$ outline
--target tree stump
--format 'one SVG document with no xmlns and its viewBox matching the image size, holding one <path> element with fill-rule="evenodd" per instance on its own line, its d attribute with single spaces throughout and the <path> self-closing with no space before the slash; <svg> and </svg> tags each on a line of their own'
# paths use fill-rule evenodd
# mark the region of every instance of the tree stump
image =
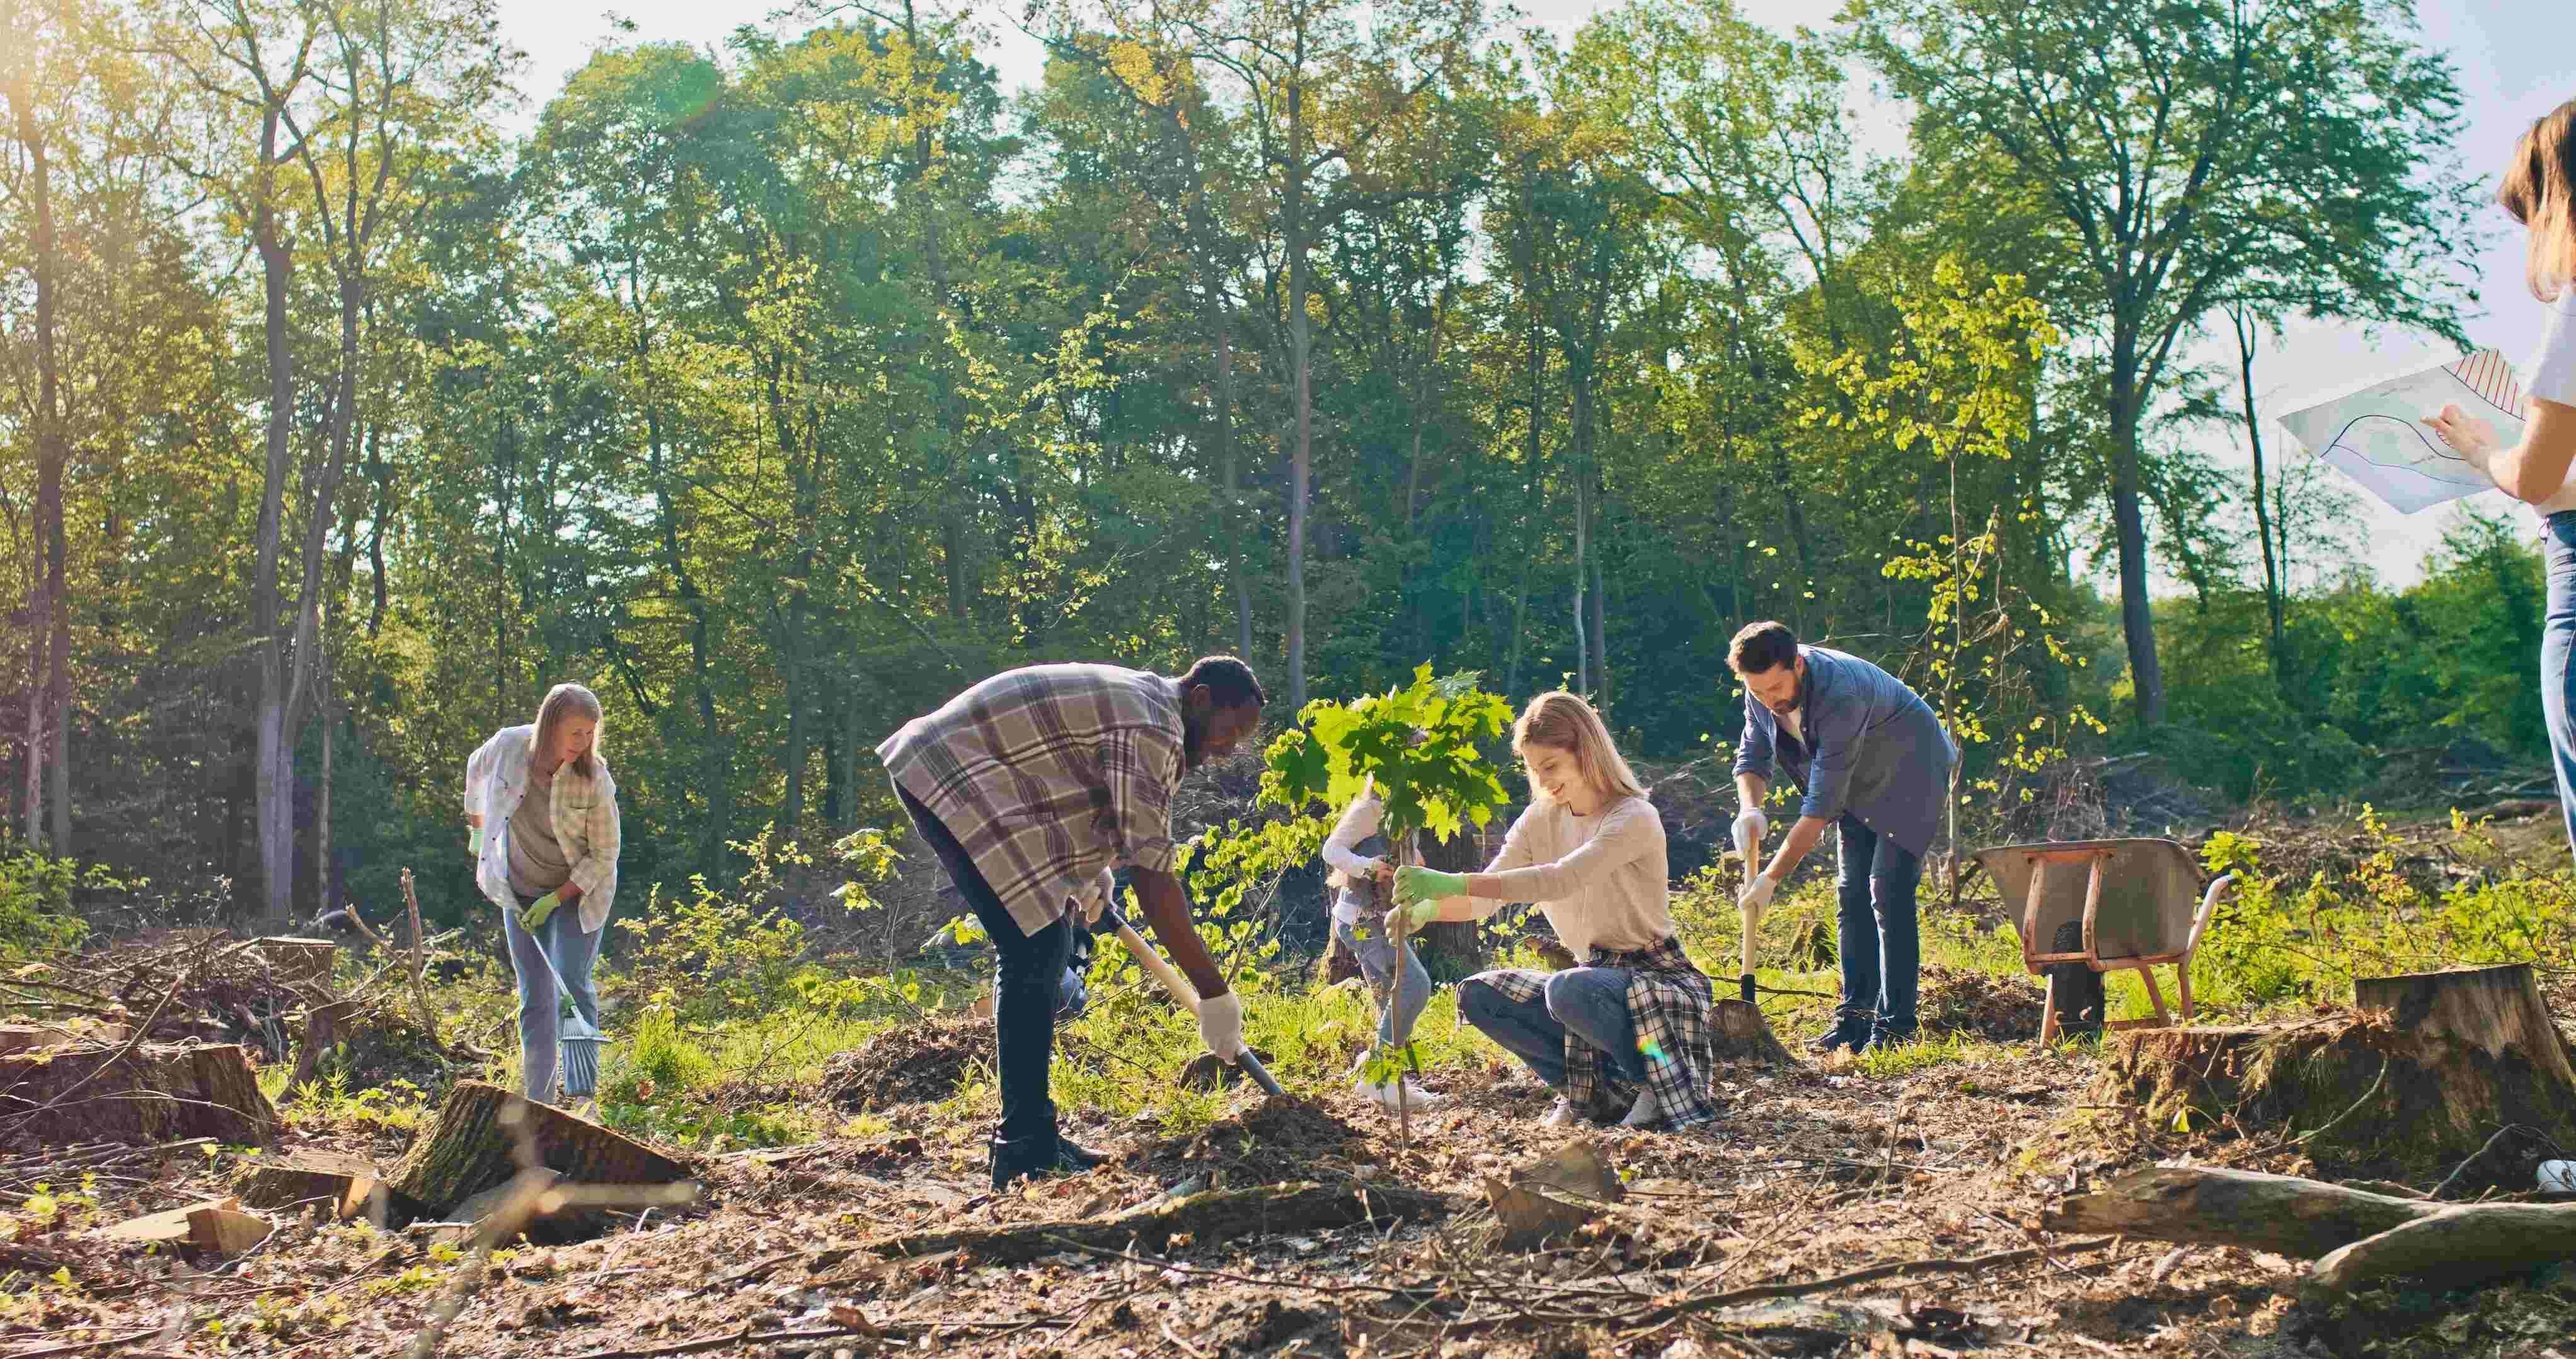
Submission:
<svg viewBox="0 0 2576 1359">
<path fill-rule="evenodd" d="M 476 1193 L 509 1179 L 520 1168 L 514 1154 L 518 1136 L 530 1139 L 536 1165 L 558 1172 L 566 1181 L 583 1184 L 663 1184 L 690 1178 L 688 1166 L 648 1146 L 549 1105 L 535 1103 L 488 1083 L 462 1081 L 451 1090 L 435 1124 L 421 1134 L 391 1176 L 393 1191 L 433 1212 L 448 1211 Z"/>
<path fill-rule="evenodd" d="M 1738 999 L 1720 999 L 1715 1002 L 1709 1021 L 1709 1034 L 1713 1055 L 1718 1060 L 1750 1061 L 1767 1066 L 1790 1068 L 1798 1065 L 1797 1060 L 1772 1032 L 1757 1005 Z"/>
<path fill-rule="evenodd" d="M 151 1143 L 203 1136 L 234 1144 L 264 1144 L 279 1121 L 240 1045 L 195 1046 L 145 1043 L 131 1048 L 96 1046 L 0 1057 L 0 1134 L 49 1142 L 112 1140 Z"/>
<path fill-rule="evenodd" d="M 293 1099 L 308 1082 L 322 1083 L 337 1073 L 350 1090 L 370 1088 L 399 1077 L 425 1087 L 445 1076 L 449 1060 L 434 1034 L 420 1027 L 415 1017 L 390 1004 L 367 1005 L 356 1000 L 335 1000 L 316 1004 L 305 1010 L 305 1024 L 284 1098 Z"/>
<path fill-rule="evenodd" d="M 1491 963 L 1478 922 L 1433 922 L 1415 933 L 1412 940 L 1425 968 L 1435 983 L 1453 983 L 1483 970 Z M 1484 868 L 1475 834 L 1464 828 L 1447 840 L 1434 840 L 1426 832 L 1418 838 L 1423 866 L 1445 872 L 1474 873 Z"/>
<path fill-rule="evenodd" d="M 2526 1190 L 2549 1142 L 2576 1148 L 2576 1089 L 2565 1050 L 2527 969 L 2519 966 L 2358 981 L 2363 1007 L 2347 1019 L 2278 1027 L 2212 1027 L 2124 1031 L 2094 1090 L 2093 1104 L 2135 1104 L 2154 1127 L 2211 1128 L 2297 1139 L 2330 1174 L 2379 1177 L 2429 1186 L 2476 1156 L 2475 1175 L 2454 1186 L 2472 1192 L 2487 1185 Z M 2518 1125 L 2536 1131 L 2509 1151 L 2488 1149 L 2499 1129 Z"/>
</svg>

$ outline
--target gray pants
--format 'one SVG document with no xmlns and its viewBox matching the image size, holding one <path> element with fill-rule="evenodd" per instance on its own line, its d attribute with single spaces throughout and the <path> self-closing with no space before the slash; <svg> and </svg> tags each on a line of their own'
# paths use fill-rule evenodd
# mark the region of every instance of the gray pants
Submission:
<svg viewBox="0 0 2576 1359">
<path fill-rule="evenodd" d="M 1408 1043 L 1415 1023 L 1430 998 L 1432 982 L 1411 945 L 1403 950 L 1403 980 L 1399 1008 L 1386 1003 L 1395 968 L 1396 949 L 1382 921 L 1369 923 L 1369 938 L 1358 938 L 1351 922 L 1334 919 L 1334 937 L 1352 950 L 1358 962 L 1363 976 L 1378 996 L 1381 1017 L 1377 1036 L 1381 1045 L 1398 1046 Z"/>
<path fill-rule="evenodd" d="M 524 1094 L 534 1102 L 552 1101 L 560 1056 L 561 1006 L 568 997 L 579 1015 L 594 1026 L 598 1024 L 598 1002 L 592 971 L 606 931 L 586 932 L 581 928 L 578 903 L 563 903 L 532 934 L 520 927 L 517 908 L 504 911 L 504 929 L 517 979 Z M 566 1089 L 567 1099 L 590 1097 L 595 1091 Z M 564 994 L 556 990 L 555 973 L 562 977 Z"/>
<path fill-rule="evenodd" d="M 1459 1008 L 1462 1018 L 1522 1060 L 1546 1083 L 1562 1091 L 1566 1082 L 1565 1039 L 1569 1031 L 1605 1053 L 1612 1072 L 1624 1081 L 1643 1084 L 1647 1074 L 1626 1000 L 1630 971 L 1617 968 L 1579 967 L 1550 974 L 1542 999 L 1524 1004 L 1507 999 L 1500 990 L 1474 977 L 1460 984 Z"/>
</svg>

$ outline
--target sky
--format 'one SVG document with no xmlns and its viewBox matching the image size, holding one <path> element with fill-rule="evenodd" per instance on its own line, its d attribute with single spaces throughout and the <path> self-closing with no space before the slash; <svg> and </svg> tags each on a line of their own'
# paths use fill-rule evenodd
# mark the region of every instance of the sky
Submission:
<svg viewBox="0 0 2576 1359">
<path fill-rule="evenodd" d="M 2425 44 L 2451 54 L 2465 100 L 2460 156 L 2470 174 L 2490 184 L 2514 141 L 2529 123 L 2576 94 L 2576 44 L 2568 41 L 2570 0 L 2417 0 Z M 517 121 L 532 125 L 537 110 L 612 32 L 613 16 L 633 22 L 633 39 L 715 45 L 744 20 L 747 11 L 693 0 L 625 0 L 611 11 L 535 0 L 504 0 L 501 24 L 506 37 L 530 55 L 522 85 L 528 98 Z M 2266 456 L 2297 455 L 2295 443 L 2269 417 L 2348 389 L 2357 377 L 2393 375 L 2457 357 L 2441 340 L 2404 334 L 2367 334 L 2360 327 L 2296 322 L 2256 360 L 2257 410 L 2267 418 Z M 2473 342 L 2521 364 L 2540 337 L 2544 311 L 2522 288 L 2522 232 L 2500 209 L 2488 207 L 2479 214 L 2487 236 L 2464 272 L 2483 298 L 2467 327 Z M 2490 493 L 2405 517 L 2362 495 L 2363 521 L 2355 535 L 2380 578 L 2393 586 L 2412 582 L 2464 505 L 2514 516 L 2536 538 L 2537 522 L 2500 493 Z M 984 54 L 1014 89 L 1036 83 L 1043 65 L 1038 46 L 987 7 L 997 45 Z M 1829 23 L 1839 0 L 1736 0 L 1739 14 L 1776 30 Z M 1603 0 L 1519 0 L 1524 21 L 1566 38 L 1608 3 Z M 1871 107 L 1866 88 L 1855 90 L 1860 141 L 1867 150 L 1901 151 L 1901 116 L 1884 106 Z M 2212 459 L 2241 470 L 2249 461 L 2240 429 L 2200 435 Z M 2234 372 L 2234 341 L 2222 331 L 2186 357 Z"/>
</svg>

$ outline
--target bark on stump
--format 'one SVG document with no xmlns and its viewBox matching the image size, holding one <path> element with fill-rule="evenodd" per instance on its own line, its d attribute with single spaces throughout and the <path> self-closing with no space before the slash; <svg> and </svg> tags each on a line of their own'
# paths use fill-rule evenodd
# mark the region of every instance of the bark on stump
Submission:
<svg viewBox="0 0 2576 1359">
<path fill-rule="evenodd" d="M 450 1210 L 474 1194 L 509 1179 L 520 1169 L 514 1153 L 520 1136 L 531 1140 L 536 1165 L 558 1172 L 566 1181 L 584 1184 L 663 1184 L 690 1178 L 689 1167 L 659 1151 L 549 1105 L 535 1103 L 485 1082 L 461 1082 L 451 1090 L 435 1124 L 420 1135 L 390 1178 L 394 1192 L 434 1212 Z"/>
<path fill-rule="evenodd" d="M 1713 1056 L 1720 1061 L 1749 1061 L 1772 1067 L 1789 1068 L 1799 1065 L 1797 1060 L 1772 1032 L 1757 1005 L 1738 999 L 1720 999 L 1715 1002 L 1709 1021 L 1709 1035 Z"/>
<path fill-rule="evenodd" d="M 2120 1032 L 2091 1103 L 2135 1105 L 2153 1127 L 2196 1126 L 2297 1139 L 2320 1165 L 2337 1174 L 2377 1176 L 2430 1187 L 2474 1155 L 2483 1159 L 2455 1189 L 2527 1188 L 2548 1143 L 2576 1147 L 2576 1079 L 2527 967 L 2518 966 L 2359 981 L 2364 1007 L 2346 1019 L 2281 1027 L 2217 1027 Z M 2539 1134 L 2490 1151 L 2496 1133 L 2515 1125 Z"/>
<path fill-rule="evenodd" d="M 47 1142 L 110 1140 L 153 1143 L 205 1136 L 232 1144 L 264 1144 L 277 1128 L 277 1113 L 260 1089 L 244 1049 L 238 1045 L 193 1046 L 145 1043 L 131 1048 L 97 1046 L 0 1057 L 0 1133 Z"/>
</svg>

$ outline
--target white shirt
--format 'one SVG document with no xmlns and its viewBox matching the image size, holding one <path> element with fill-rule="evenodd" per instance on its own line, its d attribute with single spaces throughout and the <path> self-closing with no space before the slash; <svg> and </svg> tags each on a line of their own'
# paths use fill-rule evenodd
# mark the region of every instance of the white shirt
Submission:
<svg viewBox="0 0 2576 1359">
<path fill-rule="evenodd" d="M 1383 803 L 1374 792 L 1373 778 L 1347 808 L 1324 844 L 1321 856 L 1328 867 L 1355 879 L 1365 875 L 1371 864 L 1371 859 L 1356 853 L 1356 846 L 1378 832 L 1382 824 Z M 1363 910 L 1356 894 L 1346 889 L 1338 897 L 1333 910 L 1334 919 L 1346 923 L 1359 923 Z"/>
<path fill-rule="evenodd" d="M 582 889 L 575 906 L 584 933 L 595 933 L 605 925 L 614 902 L 622 832 L 614 782 L 604 761 L 595 752 L 590 759 L 596 773 L 586 778 L 568 764 L 558 769 L 546 794 L 549 805 L 548 827 L 569 867 L 569 881 Z M 503 729 L 477 749 L 467 763 L 463 792 L 463 810 L 482 817 L 483 841 L 477 864 L 477 883 L 487 898 L 506 911 L 518 908 L 510 884 L 512 828 L 516 814 L 535 781 L 531 770 L 535 730 L 532 724 Z"/>
<path fill-rule="evenodd" d="M 2576 284 L 2563 285 L 2558 299 L 2550 304 L 2546 329 L 2522 375 L 2525 396 L 2576 407 Z M 2566 484 L 2535 510 L 2542 516 L 2576 508 L 2576 474 L 2572 474 Z"/>
</svg>

